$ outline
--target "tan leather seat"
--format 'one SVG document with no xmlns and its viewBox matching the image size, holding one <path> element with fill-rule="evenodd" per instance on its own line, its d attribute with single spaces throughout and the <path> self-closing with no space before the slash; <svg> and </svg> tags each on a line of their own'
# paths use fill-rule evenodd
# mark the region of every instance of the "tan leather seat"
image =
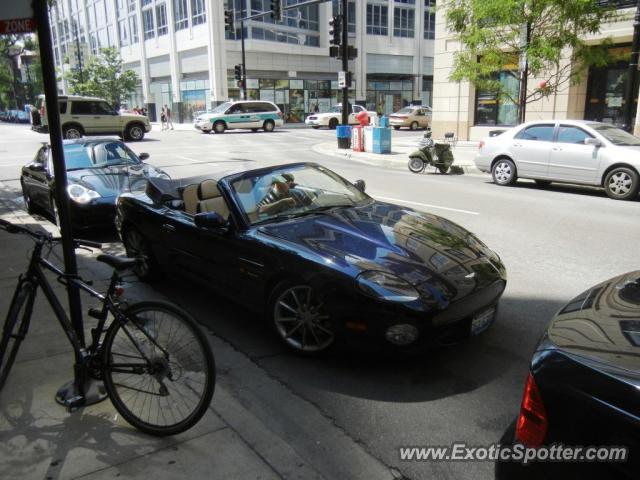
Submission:
<svg viewBox="0 0 640 480">
<path fill-rule="evenodd" d="M 226 219 L 229 217 L 229 210 L 224 199 L 221 194 L 221 193 L 217 186 L 217 182 L 213 180 L 206 180 L 199 184 L 198 192 L 198 196 L 200 200 L 197 205 L 196 213 L 212 212 L 216 212 Z"/>
<path fill-rule="evenodd" d="M 182 194 L 184 205 L 185 212 L 194 216 L 197 212 L 197 207 L 199 200 L 198 194 L 199 188 L 199 184 L 191 184 L 184 187 Z"/>
</svg>

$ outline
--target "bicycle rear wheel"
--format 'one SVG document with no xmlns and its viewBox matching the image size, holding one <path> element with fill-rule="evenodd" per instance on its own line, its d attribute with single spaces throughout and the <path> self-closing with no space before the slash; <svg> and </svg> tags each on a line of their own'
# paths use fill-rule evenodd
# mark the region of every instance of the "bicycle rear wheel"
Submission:
<svg viewBox="0 0 640 480">
<path fill-rule="evenodd" d="M 106 389 L 115 408 L 128 422 L 141 431 L 158 436 L 179 434 L 197 423 L 209 407 L 215 386 L 215 365 L 213 355 L 206 338 L 191 316 L 174 305 L 163 302 L 143 302 L 131 306 L 124 313 L 128 321 L 114 321 L 108 330 L 104 342 L 103 365 L 103 376 Z"/>
<path fill-rule="evenodd" d="M 35 296 L 35 291 L 32 295 L 32 286 L 26 282 L 22 282 L 18 287 L 15 292 L 6 318 L 0 342 L 0 391 L 3 387 L 15 360 L 20 345 L 27 333 Z"/>
</svg>

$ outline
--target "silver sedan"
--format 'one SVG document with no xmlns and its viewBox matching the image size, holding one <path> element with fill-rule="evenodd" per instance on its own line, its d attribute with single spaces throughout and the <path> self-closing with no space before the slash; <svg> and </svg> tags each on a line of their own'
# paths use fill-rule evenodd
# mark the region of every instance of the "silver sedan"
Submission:
<svg viewBox="0 0 640 480">
<path fill-rule="evenodd" d="M 480 149 L 475 159 L 476 166 L 482 171 L 491 173 L 496 184 L 505 186 L 514 184 L 518 178 L 534 179 L 539 185 L 547 185 L 552 182 L 568 183 L 603 187 L 610 198 L 624 200 L 636 198 L 640 187 L 640 139 L 614 126 L 598 122 L 578 120 L 551 120 L 526 123 L 508 130 L 500 135 L 480 141 Z"/>
</svg>

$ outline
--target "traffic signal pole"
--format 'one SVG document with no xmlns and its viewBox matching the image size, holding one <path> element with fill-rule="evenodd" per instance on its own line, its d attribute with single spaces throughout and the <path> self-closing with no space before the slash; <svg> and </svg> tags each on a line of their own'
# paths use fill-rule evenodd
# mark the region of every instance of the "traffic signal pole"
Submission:
<svg viewBox="0 0 640 480">
<path fill-rule="evenodd" d="M 340 50 L 341 48 L 342 64 L 342 71 L 344 71 L 346 76 L 346 81 L 344 86 L 342 89 L 342 125 L 349 125 L 349 120 L 350 108 L 348 95 L 350 75 L 349 74 L 348 59 L 349 61 L 348 52 L 348 20 L 347 16 L 348 10 L 348 0 L 342 0 L 341 7 L 341 17 L 342 24 L 340 27 L 342 31 Z"/>
<path fill-rule="evenodd" d="M 244 21 L 241 21 L 241 50 L 242 72 L 241 78 L 242 88 L 242 94 L 243 100 L 247 100 L 247 93 L 246 70 L 245 41 L 245 34 Z M 243 0 L 243 13 L 247 14 L 246 13 L 246 4 L 247 0 Z"/>
</svg>

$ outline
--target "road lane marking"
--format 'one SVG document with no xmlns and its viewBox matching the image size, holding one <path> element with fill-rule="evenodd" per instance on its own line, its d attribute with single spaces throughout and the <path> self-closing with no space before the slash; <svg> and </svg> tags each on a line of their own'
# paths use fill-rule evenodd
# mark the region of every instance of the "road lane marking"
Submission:
<svg viewBox="0 0 640 480">
<path fill-rule="evenodd" d="M 429 208 L 433 208 L 462 213 L 473 215 L 479 215 L 481 213 L 467 210 L 441 206 L 437 205 L 423 203 L 388 197 L 374 195 L 375 198 L 388 201 L 420 206 Z"/>
</svg>

